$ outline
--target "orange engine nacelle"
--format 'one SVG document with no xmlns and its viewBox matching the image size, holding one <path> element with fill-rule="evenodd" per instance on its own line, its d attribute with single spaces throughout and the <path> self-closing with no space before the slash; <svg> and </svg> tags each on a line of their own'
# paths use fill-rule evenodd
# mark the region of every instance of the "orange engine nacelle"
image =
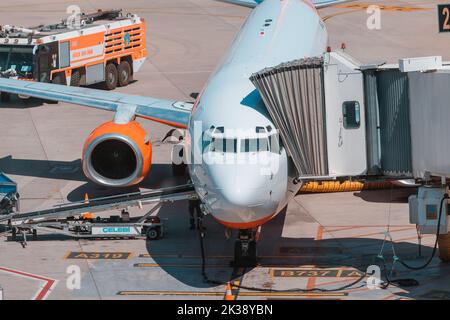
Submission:
<svg viewBox="0 0 450 320">
<path fill-rule="evenodd" d="M 132 121 L 126 124 L 117 124 L 111 121 L 103 124 L 95 129 L 90 135 L 84 145 L 82 157 L 82 165 L 84 173 L 89 179 L 98 184 L 106 186 L 120 187 L 133 185 L 139 183 L 148 174 L 151 165 L 152 147 L 151 143 L 148 139 L 145 131 L 138 122 Z"/>
</svg>

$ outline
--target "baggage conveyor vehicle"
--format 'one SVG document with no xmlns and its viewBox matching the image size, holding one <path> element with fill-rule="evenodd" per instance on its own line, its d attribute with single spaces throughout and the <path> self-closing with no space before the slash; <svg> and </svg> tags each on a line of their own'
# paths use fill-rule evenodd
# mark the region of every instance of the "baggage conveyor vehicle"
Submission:
<svg viewBox="0 0 450 320">
<path fill-rule="evenodd" d="M 151 240 L 157 239 L 163 236 L 163 224 L 156 214 L 157 210 L 165 203 L 172 203 L 176 201 L 197 199 L 196 193 L 191 184 L 169 187 L 142 192 L 138 192 L 91 199 L 83 201 L 61 204 L 49 209 L 22 213 L 12 213 L 0 216 L 0 223 L 7 224 L 11 232 L 13 241 L 17 240 L 17 233 L 23 234 L 23 243 L 25 247 L 27 234 L 33 234 L 33 240 L 37 239 L 37 230 L 45 231 L 77 238 L 135 238 L 146 237 Z M 141 207 L 148 204 L 156 204 L 145 215 L 131 218 L 127 210 L 132 207 Z M 94 218 L 92 214 L 116 209 L 121 210 L 121 214 L 111 216 L 107 218 L 98 217 Z"/>
</svg>

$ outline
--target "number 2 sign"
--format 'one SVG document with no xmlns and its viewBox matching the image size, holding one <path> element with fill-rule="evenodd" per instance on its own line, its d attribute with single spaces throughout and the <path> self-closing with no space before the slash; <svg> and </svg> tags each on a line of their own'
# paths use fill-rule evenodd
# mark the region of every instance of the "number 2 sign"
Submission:
<svg viewBox="0 0 450 320">
<path fill-rule="evenodd" d="M 438 5 L 438 12 L 439 28 L 439 32 L 450 32 L 450 4 L 441 4 L 443 5 Z"/>
</svg>

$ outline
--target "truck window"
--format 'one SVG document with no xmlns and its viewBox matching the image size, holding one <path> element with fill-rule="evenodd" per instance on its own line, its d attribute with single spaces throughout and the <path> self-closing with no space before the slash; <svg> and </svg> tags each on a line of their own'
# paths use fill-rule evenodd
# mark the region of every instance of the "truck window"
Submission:
<svg viewBox="0 0 450 320">
<path fill-rule="evenodd" d="M 33 59 L 32 46 L 0 46 L 0 71 L 4 71 L 12 69 L 21 77 L 30 77 L 32 72 Z"/>
</svg>

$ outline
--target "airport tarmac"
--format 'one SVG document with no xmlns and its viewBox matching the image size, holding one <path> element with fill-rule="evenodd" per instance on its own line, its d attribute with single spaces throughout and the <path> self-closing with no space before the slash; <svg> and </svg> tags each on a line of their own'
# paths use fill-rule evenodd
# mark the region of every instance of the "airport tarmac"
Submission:
<svg viewBox="0 0 450 320">
<path fill-rule="evenodd" d="M 441 263 L 437 257 L 424 271 L 410 272 L 396 263 L 391 278 L 415 278 L 421 285 L 412 287 L 395 284 L 386 289 L 370 290 L 363 282 L 337 292 L 289 292 L 269 293 L 262 289 L 320 288 L 333 289 L 355 281 L 368 266 L 376 263 L 388 226 L 398 256 L 416 265 L 421 264 L 430 253 L 434 242 L 434 236 L 423 236 L 420 254 L 415 226 L 408 223 L 407 195 L 415 191 L 408 188 L 328 194 L 300 194 L 289 204 L 288 209 L 263 227 L 259 247 L 260 264 L 255 268 L 235 270 L 229 266 L 235 240 L 226 240 L 223 228 L 210 217 L 205 218 L 206 234 L 207 275 L 211 280 L 232 281 L 258 290 L 233 288 L 236 299 L 450 299 L 450 264 Z M 156 241 L 134 240 L 79 240 L 44 234 L 24 248 L 19 244 L 0 237 L 0 286 L 6 299 L 224 299 L 226 287 L 205 283 L 201 273 L 200 247 L 198 233 L 190 229 L 186 202 L 180 202 L 162 207 L 159 213 L 168 228 L 164 238 Z M 192 101 L 191 94 L 199 92 L 249 13 L 250 9 L 209 0 L 187 0 L 130 1 L 126 4 L 118 0 L 82 1 L 53 0 L 38 3 L 29 0 L 0 3 L 0 23 L 26 26 L 59 21 L 64 15 L 68 4 L 79 4 L 84 11 L 117 7 L 140 15 L 147 20 L 149 58 L 130 86 L 116 90 L 128 93 Z M 0 168 L 19 184 L 22 211 L 42 209 L 62 202 L 82 200 L 86 192 L 90 198 L 117 193 L 135 191 L 139 188 L 115 190 L 106 189 L 87 182 L 80 168 L 80 157 L 84 140 L 95 127 L 113 118 L 111 113 L 63 103 L 53 104 L 14 100 L 0 105 Z M 330 46 L 340 49 L 342 41 L 346 43 L 346 52 L 364 63 L 379 61 L 395 62 L 402 57 L 441 55 L 449 61 L 448 36 L 438 34 L 436 1 L 356 1 L 348 4 L 320 10 L 329 30 Z M 171 144 L 160 142 L 170 128 L 166 125 L 139 120 L 148 133 L 154 146 L 152 171 L 139 187 L 143 190 L 182 183 L 188 178 L 172 177 L 170 162 Z M 382 29 L 372 31 L 365 28 L 367 16 L 365 9 L 370 2 L 384 4 L 382 12 Z M 392 244 L 386 243 L 383 252 L 390 270 L 393 255 Z M 70 289 L 75 284 L 72 272 L 78 268 L 82 272 L 80 289 Z M 132 215 L 139 214 L 139 209 L 131 210 Z"/>
</svg>

